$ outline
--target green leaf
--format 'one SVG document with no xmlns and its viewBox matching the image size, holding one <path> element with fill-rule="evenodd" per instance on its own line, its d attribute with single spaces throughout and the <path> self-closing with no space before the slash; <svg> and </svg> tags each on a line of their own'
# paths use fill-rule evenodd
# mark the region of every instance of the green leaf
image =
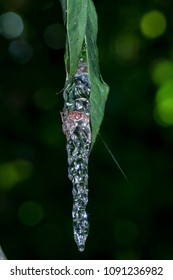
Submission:
<svg viewBox="0 0 173 280">
<path fill-rule="evenodd" d="M 92 139 L 92 148 L 93 146 L 100 128 L 100 126 L 104 116 L 104 110 L 109 88 L 104 82 L 101 77 L 99 68 L 98 53 L 96 42 L 97 38 L 97 33 L 98 29 L 97 22 L 97 16 L 95 8 L 92 0 L 60 0 L 62 5 L 64 17 L 64 21 L 66 25 L 67 33 L 66 50 L 65 59 L 66 69 L 68 76 L 68 80 L 66 81 L 66 85 L 71 82 L 76 72 L 83 45 L 85 42 L 89 77 L 91 84 L 91 94 L 90 98 L 91 102 L 91 117 Z"/>
<path fill-rule="evenodd" d="M 60 0 L 62 8 L 63 14 L 64 23 L 66 24 L 67 8 L 67 0 Z"/>
<path fill-rule="evenodd" d="M 67 15 L 64 17 L 66 24 L 67 34 L 66 51 L 65 60 L 66 66 L 66 70 L 68 74 L 68 83 L 71 81 L 76 72 L 78 64 L 79 58 L 82 48 L 84 40 L 86 29 L 87 18 L 87 14 L 88 0 L 65 0 L 61 0 L 62 7 L 63 9 L 63 13 Z M 64 9 L 66 9 L 65 13 Z"/>
<path fill-rule="evenodd" d="M 97 29 L 98 31 L 97 22 L 97 16 L 95 8 L 93 2 L 90 0 L 88 0 L 88 12 L 86 32 L 86 48 L 87 54 L 88 68 L 89 76 L 91 84 L 91 114 L 92 136 L 92 148 L 93 146 L 95 141 L 101 125 L 104 115 L 105 104 L 108 96 L 109 88 L 107 84 L 103 81 L 100 74 L 98 58 L 98 54 L 96 42 L 97 36 Z"/>
</svg>

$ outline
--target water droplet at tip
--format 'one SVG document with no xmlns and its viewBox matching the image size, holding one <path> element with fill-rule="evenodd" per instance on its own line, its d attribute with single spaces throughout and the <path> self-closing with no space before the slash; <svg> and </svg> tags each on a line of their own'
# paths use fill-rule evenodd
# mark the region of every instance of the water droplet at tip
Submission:
<svg viewBox="0 0 173 280">
<path fill-rule="evenodd" d="M 85 247 L 84 245 L 79 245 L 78 248 L 79 251 L 82 252 L 84 251 Z"/>
</svg>

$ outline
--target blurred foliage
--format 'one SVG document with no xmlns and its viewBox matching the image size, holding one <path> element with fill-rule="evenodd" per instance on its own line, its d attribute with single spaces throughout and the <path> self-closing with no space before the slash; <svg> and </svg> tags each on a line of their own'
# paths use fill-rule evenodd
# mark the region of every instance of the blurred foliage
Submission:
<svg viewBox="0 0 173 280">
<path fill-rule="evenodd" d="M 72 203 L 71 184 L 67 177 L 67 160 L 65 146 L 65 138 L 62 132 L 59 112 L 63 106 L 62 90 L 65 80 L 64 59 L 63 61 L 65 36 L 60 2 L 56 0 L 0 0 L 0 71 L 0 202 L 0 243 L 8 259 L 173 259 L 173 188 L 172 184 L 173 172 L 173 43 L 172 35 L 173 21 L 173 0 L 124 1 L 98 0 L 94 1 L 98 13 L 99 23 L 98 45 L 100 57 L 101 74 L 110 87 L 110 93 L 106 108 L 105 117 L 101 130 L 101 134 L 129 178 L 129 185 L 125 181 L 99 138 L 91 154 L 89 170 L 89 199 L 88 210 L 90 221 L 90 232 L 84 253 L 78 252 L 73 238 L 71 212 Z"/>
</svg>

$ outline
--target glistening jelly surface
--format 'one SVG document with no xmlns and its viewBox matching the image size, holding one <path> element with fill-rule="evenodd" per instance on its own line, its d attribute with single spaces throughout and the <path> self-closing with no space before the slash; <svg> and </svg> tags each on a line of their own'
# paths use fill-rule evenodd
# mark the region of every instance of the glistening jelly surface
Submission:
<svg viewBox="0 0 173 280">
<path fill-rule="evenodd" d="M 88 216 L 87 218 L 86 206 L 88 202 L 88 161 L 90 149 L 91 141 L 90 114 L 90 83 L 87 68 L 87 64 L 82 61 L 79 61 L 77 72 L 74 77 L 72 83 L 67 86 L 64 92 L 64 98 L 65 102 L 63 110 L 61 114 L 63 123 L 63 130 L 66 136 L 67 140 L 67 146 L 66 146 L 68 157 L 68 178 L 72 181 L 73 187 L 72 193 L 73 195 L 73 202 L 72 215 L 73 221 L 74 239 L 78 247 L 79 251 L 83 251 L 85 247 L 85 243 L 88 235 L 89 229 Z"/>
</svg>

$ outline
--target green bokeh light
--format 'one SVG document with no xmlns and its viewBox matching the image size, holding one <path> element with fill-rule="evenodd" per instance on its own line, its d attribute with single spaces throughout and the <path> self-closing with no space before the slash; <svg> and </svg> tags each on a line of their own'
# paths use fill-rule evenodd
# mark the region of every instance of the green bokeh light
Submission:
<svg viewBox="0 0 173 280">
<path fill-rule="evenodd" d="M 140 41 L 138 37 L 132 34 L 125 34 L 117 36 L 112 45 L 112 49 L 113 55 L 117 56 L 122 59 L 127 60 L 132 60 L 139 56 L 138 55 L 138 54 L 140 46 Z"/>
<path fill-rule="evenodd" d="M 65 29 L 63 25 L 58 23 L 54 23 L 46 27 L 44 34 L 44 38 L 46 43 L 50 48 L 55 49 L 60 49 L 64 47 L 65 43 Z"/>
<path fill-rule="evenodd" d="M 24 203 L 20 206 L 20 207 L 18 211 L 18 216 L 20 221 L 25 225 L 29 226 L 33 226 L 37 224 L 42 220 L 43 216 L 44 215 L 42 206 L 40 204 L 33 201 L 28 201 Z"/>
<path fill-rule="evenodd" d="M 22 19 L 20 16 L 13 12 L 7 12 L 3 14 L 2 14 L 0 18 L 1 31 L 3 36 L 8 39 L 13 39 L 20 36 L 22 34 L 24 27 Z"/>
<path fill-rule="evenodd" d="M 166 19 L 163 13 L 159 11 L 155 10 L 154 10 L 145 14 L 142 18 L 140 24 L 141 31 L 145 37 L 153 39 L 158 37 L 162 35 L 165 32 L 167 24 Z"/>
<path fill-rule="evenodd" d="M 19 159 L 17 160 L 12 162 L 0 164 L 0 188 L 6 190 L 8 190 L 12 188 L 18 183 L 26 180 L 31 176 L 32 170 L 32 166 L 30 162 L 25 160 Z"/>
<path fill-rule="evenodd" d="M 164 59 L 160 60 L 155 63 L 154 64 L 152 68 L 152 74 L 151 72 L 152 79 L 154 83 L 159 85 L 160 84 L 167 80 L 172 79 L 173 79 L 173 62 L 170 60 L 169 60 Z"/>
<path fill-rule="evenodd" d="M 18 40 L 13 40 L 10 44 L 8 49 L 9 53 L 13 59 L 17 62 L 21 64 L 25 64 L 25 63 L 29 62 L 33 55 L 33 49 L 30 44 L 26 41 L 25 40 L 17 39 Z"/>
<path fill-rule="evenodd" d="M 21 182 L 26 180 L 31 176 L 33 168 L 31 163 L 29 161 L 21 159 L 14 161 L 14 163 L 13 163 L 16 170 L 18 174 L 18 181 Z"/>
<path fill-rule="evenodd" d="M 0 167 L 0 188 L 2 189 L 6 189 L 6 190 L 10 189 L 17 183 L 19 178 L 18 175 L 18 174 L 16 170 L 12 164 L 10 163 L 4 163 L 6 164 L 1 164 Z"/>
<path fill-rule="evenodd" d="M 161 86 L 158 90 L 156 96 L 156 105 L 154 111 L 154 115 L 156 122 L 164 126 L 171 125 L 173 125 L 173 80 L 169 80 L 162 84 Z"/>
</svg>

